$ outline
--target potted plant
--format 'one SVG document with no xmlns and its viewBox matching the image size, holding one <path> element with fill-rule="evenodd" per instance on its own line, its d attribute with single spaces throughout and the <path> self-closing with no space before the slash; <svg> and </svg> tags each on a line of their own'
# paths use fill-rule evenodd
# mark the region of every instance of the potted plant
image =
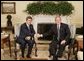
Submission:
<svg viewBox="0 0 84 61">
<path fill-rule="evenodd" d="M 52 15 L 57 15 L 55 14 L 63 15 L 63 16 L 72 14 L 72 12 L 74 9 L 73 5 L 71 3 L 67 2 L 64 1 L 63 3 L 63 1 L 61 2 L 56 3 L 52 2 L 39 2 L 28 4 L 26 10 L 27 13 L 33 15 L 43 14 Z"/>
<path fill-rule="evenodd" d="M 48 1 L 50 2 L 46 1 L 45 2 L 41 1 L 43 2 L 38 2 L 32 3 L 27 5 L 26 12 L 31 15 L 34 15 L 34 17 L 37 16 L 39 17 L 44 16 L 44 19 L 48 14 L 49 17 L 53 15 L 53 16 L 58 15 L 60 15 L 61 16 L 63 21 L 66 22 L 70 22 L 68 19 L 69 16 L 73 13 L 74 7 L 71 3 L 64 1 L 59 1 L 55 3 L 55 2 Z M 39 15 L 41 16 L 38 16 Z M 47 20 L 47 19 L 46 18 L 46 20 Z"/>
</svg>

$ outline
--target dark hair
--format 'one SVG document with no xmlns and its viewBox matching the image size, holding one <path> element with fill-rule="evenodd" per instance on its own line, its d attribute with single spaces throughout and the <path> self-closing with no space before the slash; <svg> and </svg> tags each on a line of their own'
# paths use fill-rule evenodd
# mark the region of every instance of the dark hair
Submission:
<svg viewBox="0 0 84 61">
<path fill-rule="evenodd" d="M 29 16 L 27 18 L 26 16 L 26 21 L 29 19 L 33 19 L 31 18 L 33 17 Z"/>
</svg>

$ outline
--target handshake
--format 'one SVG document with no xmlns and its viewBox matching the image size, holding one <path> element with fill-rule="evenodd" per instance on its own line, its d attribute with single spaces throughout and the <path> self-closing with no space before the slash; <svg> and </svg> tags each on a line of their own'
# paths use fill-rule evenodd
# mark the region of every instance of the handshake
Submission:
<svg viewBox="0 0 84 61">
<path fill-rule="evenodd" d="M 39 38 L 39 37 L 43 37 L 43 35 L 42 34 L 38 34 L 38 33 L 34 35 L 34 37 Z M 29 40 L 32 38 L 29 36 L 28 36 L 24 39 Z"/>
<path fill-rule="evenodd" d="M 43 35 L 41 34 L 37 34 L 39 33 L 35 34 L 35 37 L 40 38 L 38 37 L 43 37 Z"/>
</svg>

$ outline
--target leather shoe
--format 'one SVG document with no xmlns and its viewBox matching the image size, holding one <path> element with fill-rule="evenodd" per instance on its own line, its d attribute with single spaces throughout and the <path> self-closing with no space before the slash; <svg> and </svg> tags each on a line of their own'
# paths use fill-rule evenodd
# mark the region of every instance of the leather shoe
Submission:
<svg viewBox="0 0 84 61">
<path fill-rule="evenodd" d="M 25 56 L 28 58 L 31 58 L 31 56 L 29 55 Z"/>
</svg>

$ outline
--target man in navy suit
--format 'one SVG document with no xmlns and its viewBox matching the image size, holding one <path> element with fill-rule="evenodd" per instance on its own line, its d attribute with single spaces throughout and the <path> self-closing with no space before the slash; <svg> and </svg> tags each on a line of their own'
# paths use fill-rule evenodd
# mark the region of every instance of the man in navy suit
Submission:
<svg viewBox="0 0 84 61">
<path fill-rule="evenodd" d="M 50 44 L 50 46 L 49 50 L 50 54 L 54 55 L 53 56 L 53 60 L 57 60 L 57 57 L 62 57 L 62 55 L 66 45 L 67 45 L 68 42 L 69 44 L 70 33 L 71 35 L 70 30 L 67 24 L 62 23 L 61 21 L 61 17 L 59 16 L 58 15 L 55 19 L 55 23 L 50 30 L 50 31 L 47 32 L 43 34 L 38 34 L 38 37 L 45 37 L 49 35 L 52 35 L 53 36 L 53 40 Z"/>
<path fill-rule="evenodd" d="M 29 15 L 26 19 L 26 23 L 23 23 L 20 28 L 20 33 L 18 39 L 19 39 L 18 42 L 19 42 L 22 54 L 23 59 L 24 57 L 24 53 L 26 45 L 28 46 L 28 52 L 26 56 L 27 58 L 31 58 L 30 54 L 31 54 L 33 46 L 33 45 L 35 42 L 33 38 L 35 33 L 33 26 L 31 23 L 32 21 L 32 17 L 30 16 Z"/>
</svg>

